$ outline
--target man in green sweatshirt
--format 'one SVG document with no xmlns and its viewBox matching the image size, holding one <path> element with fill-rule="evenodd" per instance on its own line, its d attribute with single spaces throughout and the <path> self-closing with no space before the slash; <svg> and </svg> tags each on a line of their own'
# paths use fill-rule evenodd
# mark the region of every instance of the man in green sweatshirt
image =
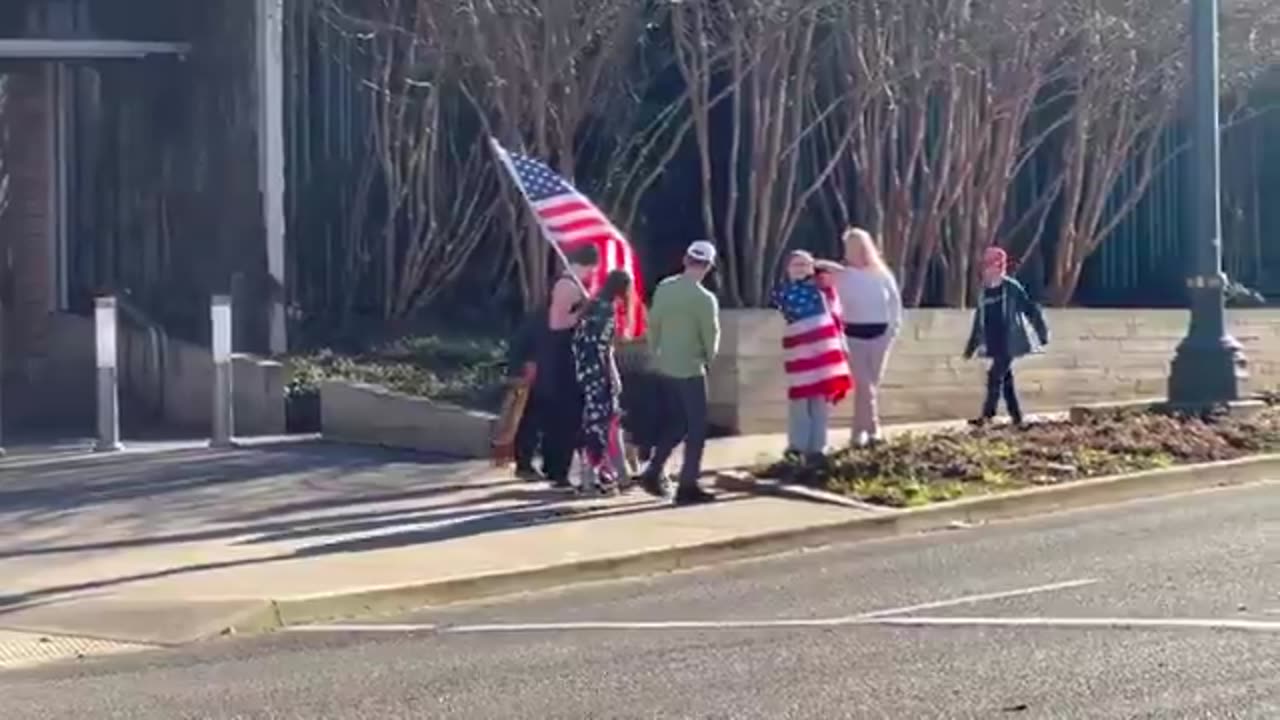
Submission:
<svg viewBox="0 0 1280 720">
<path fill-rule="evenodd" d="M 701 463 L 707 432 L 707 402 L 706 371 L 718 353 L 720 331 L 717 299 L 701 284 L 716 262 L 716 248 L 710 241 L 701 240 L 691 244 L 684 255 L 684 272 L 661 281 L 655 293 L 648 321 L 647 342 L 653 365 L 658 377 L 657 383 L 664 430 L 642 480 L 646 490 L 656 496 L 666 496 L 663 470 L 676 445 L 684 442 L 684 455 L 675 500 L 678 505 L 710 502 L 716 497 L 700 487 Z"/>
</svg>

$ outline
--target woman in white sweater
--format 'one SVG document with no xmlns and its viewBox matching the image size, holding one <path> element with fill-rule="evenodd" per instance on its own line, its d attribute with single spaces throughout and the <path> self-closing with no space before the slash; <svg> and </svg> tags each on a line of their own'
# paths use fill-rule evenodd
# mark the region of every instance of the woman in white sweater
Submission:
<svg viewBox="0 0 1280 720">
<path fill-rule="evenodd" d="M 879 442 L 880 428 L 877 395 L 889 349 L 900 328 L 903 314 L 901 296 L 897 282 L 883 260 L 870 233 L 860 228 L 850 228 L 842 235 L 845 253 L 844 268 L 835 277 L 835 287 L 843 309 L 844 329 L 848 342 L 850 363 L 855 382 L 854 413 L 852 431 L 853 444 L 858 445 Z"/>
</svg>

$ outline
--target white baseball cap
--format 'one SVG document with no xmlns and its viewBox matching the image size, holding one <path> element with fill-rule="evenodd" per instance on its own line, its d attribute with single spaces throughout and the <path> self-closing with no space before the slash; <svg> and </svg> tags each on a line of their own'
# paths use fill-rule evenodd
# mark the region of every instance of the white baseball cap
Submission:
<svg viewBox="0 0 1280 720">
<path fill-rule="evenodd" d="M 706 240 L 699 240 L 690 244 L 686 252 L 686 257 L 693 260 L 711 265 L 715 265 L 717 253 L 715 245 L 711 242 Z"/>
</svg>

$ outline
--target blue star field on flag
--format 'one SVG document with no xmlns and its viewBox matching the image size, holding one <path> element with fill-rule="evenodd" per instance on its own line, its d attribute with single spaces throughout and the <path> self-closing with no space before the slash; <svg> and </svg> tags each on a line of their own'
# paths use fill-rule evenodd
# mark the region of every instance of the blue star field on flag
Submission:
<svg viewBox="0 0 1280 720">
<path fill-rule="evenodd" d="M 526 190 L 531 202 L 539 202 L 558 195 L 575 192 L 574 188 L 543 163 L 518 154 L 512 154 L 511 158 L 520 182 Z"/>
<path fill-rule="evenodd" d="M 781 311 L 786 321 L 791 323 L 816 317 L 829 311 L 820 289 L 812 279 L 799 281 L 788 281 L 775 288 L 772 298 L 773 306 Z"/>
</svg>

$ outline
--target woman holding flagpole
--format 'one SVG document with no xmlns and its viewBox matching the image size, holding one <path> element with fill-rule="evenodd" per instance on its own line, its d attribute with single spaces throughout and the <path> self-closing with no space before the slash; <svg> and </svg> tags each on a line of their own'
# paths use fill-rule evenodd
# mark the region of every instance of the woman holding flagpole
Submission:
<svg viewBox="0 0 1280 720">
<path fill-rule="evenodd" d="M 544 469 L 556 486 L 570 487 L 568 476 L 574 452 L 578 449 L 582 417 L 582 396 L 577 386 L 573 363 L 572 334 L 585 301 L 603 281 L 605 273 L 615 269 L 626 270 L 632 279 L 628 308 L 619 308 L 617 334 L 629 339 L 645 335 L 645 308 L 638 295 L 639 277 L 636 256 L 626 238 L 591 201 L 545 163 L 522 154 L 508 152 L 496 139 L 489 139 L 495 155 L 521 193 L 554 253 L 570 268 L 552 289 L 545 351 L 539 357 L 535 395 L 541 408 L 548 408 L 543 441 Z"/>
<path fill-rule="evenodd" d="M 544 334 L 535 382 L 536 403 L 543 415 L 543 464 L 545 474 L 555 487 L 572 488 L 569 476 L 574 454 L 580 446 L 583 396 L 578 383 L 573 352 L 573 335 L 587 301 L 584 290 L 599 263 L 599 253 L 594 245 L 586 244 L 567 252 L 568 270 L 553 286 L 548 311 L 548 332 Z"/>
</svg>

